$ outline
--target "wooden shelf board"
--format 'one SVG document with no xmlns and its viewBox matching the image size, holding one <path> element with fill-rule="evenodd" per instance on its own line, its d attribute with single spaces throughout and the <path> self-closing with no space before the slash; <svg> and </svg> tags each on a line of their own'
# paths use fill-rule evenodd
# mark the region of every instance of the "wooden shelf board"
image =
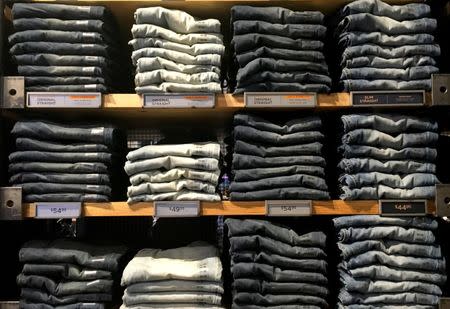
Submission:
<svg viewBox="0 0 450 309">
<path fill-rule="evenodd" d="M 152 202 L 129 205 L 125 202 L 111 202 L 107 203 L 84 203 L 83 208 L 83 216 L 88 217 L 117 217 L 140 216 L 153 216 L 154 210 Z M 348 215 L 363 214 L 370 215 L 379 214 L 378 201 L 374 200 L 349 201 L 335 200 L 328 200 L 326 201 L 313 201 L 313 215 Z M 265 205 L 264 201 L 235 201 L 224 201 L 220 202 L 201 202 L 201 216 L 238 216 L 265 215 Z M 23 209 L 24 209 L 23 216 L 26 218 L 34 218 L 36 213 L 35 203 L 25 203 Z M 433 201 L 428 201 L 428 214 L 435 214 L 435 207 Z"/>
</svg>

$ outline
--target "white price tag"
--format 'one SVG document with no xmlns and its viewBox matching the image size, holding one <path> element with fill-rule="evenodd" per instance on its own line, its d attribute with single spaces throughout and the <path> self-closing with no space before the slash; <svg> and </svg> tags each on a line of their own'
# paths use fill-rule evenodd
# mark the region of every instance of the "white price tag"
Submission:
<svg viewBox="0 0 450 309">
<path fill-rule="evenodd" d="M 200 201 L 154 201 L 154 216 L 157 217 L 198 217 L 200 214 Z"/>
<path fill-rule="evenodd" d="M 316 107 L 317 103 L 317 93 L 285 92 L 245 92 L 244 97 L 245 107 L 290 107 L 311 108 Z"/>
<path fill-rule="evenodd" d="M 312 200 L 265 200 L 266 211 L 266 215 L 269 216 L 312 216 Z"/>
<path fill-rule="evenodd" d="M 52 219 L 73 218 L 77 218 L 81 216 L 81 212 L 82 202 L 41 202 L 36 204 L 36 213 L 35 218 L 42 219 Z"/>
<path fill-rule="evenodd" d="M 53 92 L 27 92 L 27 107 L 32 108 L 100 108 L 101 106 L 102 98 L 101 93 L 97 92 L 75 93 Z"/>
<path fill-rule="evenodd" d="M 213 108 L 215 105 L 215 94 L 205 93 L 192 93 L 188 94 L 146 94 L 142 95 L 144 108 Z"/>
</svg>

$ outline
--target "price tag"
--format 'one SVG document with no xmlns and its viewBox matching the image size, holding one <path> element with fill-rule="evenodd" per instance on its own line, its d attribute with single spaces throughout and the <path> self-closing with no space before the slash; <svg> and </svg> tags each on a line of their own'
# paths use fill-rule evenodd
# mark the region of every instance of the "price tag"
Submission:
<svg viewBox="0 0 450 309">
<path fill-rule="evenodd" d="M 209 93 L 193 93 L 189 94 L 146 94 L 142 95 L 144 108 L 213 108 L 215 105 L 215 94 Z"/>
<path fill-rule="evenodd" d="M 427 200 L 380 200 L 379 203 L 380 210 L 380 214 L 384 216 L 423 216 L 427 215 Z"/>
<path fill-rule="evenodd" d="M 362 107 L 379 106 L 423 106 L 425 103 L 425 91 L 356 91 L 351 93 L 351 100 L 352 106 Z"/>
<path fill-rule="evenodd" d="M 245 107 L 290 107 L 311 108 L 316 107 L 317 103 L 317 93 L 285 92 L 245 92 L 244 97 Z"/>
<path fill-rule="evenodd" d="M 440 298 L 439 301 L 439 309 L 450 309 L 450 298 Z"/>
<path fill-rule="evenodd" d="M 312 200 L 265 200 L 266 211 L 266 215 L 269 216 L 312 216 Z"/>
<path fill-rule="evenodd" d="M 101 108 L 102 98 L 101 93 L 97 92 L 85 92 L 75 93 L 53 92 L 27 92 L 27 107 L 32 108 Z"/>
<path fill-rule="evenodd" d="M 200 214 L 200 201 L 154 201 L 154 216 L 157 217 L 198 217 Z"/>
<path fill-rule="evenodd" d="M 81 209 L 82 205 L 81 202 L 41 202 L 36 204 L 36 213 L 35 218 L 42 219 L 53 219 L 74 218 L 79 218 L 81 215 Z"/>
</svg>

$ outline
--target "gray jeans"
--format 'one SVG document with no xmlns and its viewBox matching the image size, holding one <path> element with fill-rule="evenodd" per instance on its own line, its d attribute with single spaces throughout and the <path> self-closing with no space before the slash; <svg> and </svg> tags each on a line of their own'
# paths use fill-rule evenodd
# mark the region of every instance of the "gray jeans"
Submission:
<svg viewBox="0 0 450 309">
<path fill-rule="evenodd" d="M 101 144 L 80 143 L 72 144 L 68 144 L 58 143 L 50 141 L 44 141 L 36 139 L 21 137 L 15 138 L 15 145 L 17 150 L 22 151 L 38 151 L 61 152 L 108 152 L 109 150 L 108 146 Z"/>
<path fill-rule="evenodd" d="M 424 90 L 431 91 L 431 79 L 426 79 L 424 80 L 403 81 L 387 80 L 375 80 L 371 81 L 363 80 L 343 80 L 340 82 L 340 86 L 343 90 L 348 92 L 355 91 L 368 91 L 375 90 L 373 91 L 394 90 Z"/>
<path fill-rule="evenodd" d="M 320 142 L 315 142 L 307 144 L 287 146 L 281 147 L 269 147 L 257 145 L 239 140 L 234 142 L 234 152 L 239 154 L 252 155 L 265 158 L 270 157 L 292 156 L 299 155 L 320 155 L 323 146 Z"/>
<path fill-rule="evenodd" d="M 205 43 L 190 45 L 183 44 L 172 42 L 171 41 L 157 38 L 145 38 L 147 39 L 140 38 L 130 40 L 129 44 L 133 47 L 134 50 L 138 50 L 144 48 L 162 48 L 166 49 L 185 53 L 190 55 L 195 56 L 203 54 L 217 54 L 223 56 L 225 52 L 225 48 L 223 44 Z"/>
<path fill-rule="evenodd" d="M 58 152 L 52 152 L 30 151 L 17 151 L 9 155 L 9 161 L 13 163 L 16 162 L 47 162 L 68 163 L 87 162 L 91 162 L 112 163 L 112 155 L 109 153 L 96 152 L 86 153 Z"/>
<path fill-rule="evenodd" d="M 19 65 L 51 66 L 83 66 L 100 67 L 104 68 L 112 63 L 106 58 L 101 56 L 88 56 L 66 55 L 60 55 L 44 53 L 40 53 L 38 54 L 26 54 L 13 56 L 15 62 Z"/>
<path fill-rule="evenodd" d="M 438 129 L 438 122 L 410 116 L 401 115 L 365 114 L 349 114 L 341 117 L 344 128 L 346 132 L 361 128 L 373 129 L 387 133 L 399 134 L 411 131 L 429 131 L 436 132 Z"/>
<path fill-rule="evenodd" d="M 89 85 L 96 84 L 103 85 L 107 84 L 106 80 L 102 77 L 77 76 L 57 77 L 59 76 L 25 76 L 25 84 L 27 87 L 32 86 L 40 86 L 44 87 L 48 85 L 48 86 L 65 85 Z M 54 71 L 50 73 L 54 75 Z"/>
<path fill-rule="evenodd" d="M 42 303 L 30 303 L 26 301 L 22 300 L 21 299 L 19 306 L 19 308 L 24 309 L 104 309 L 106 306 L 102 303 L 77 303 L 65 305 L 55 306 Z"/>
<path fill-rule="evenodd" d="M 156 70 L 162 69 L 177 72 L 188 74 L 192 74 L 206 72 L 212 72 L 220 74 L 221 70 L 218 66 L 208 65 L 188 65 L 182 64 L 160 57 L 144 57 L 137 60 L 136 68 L 136 72 L 141 73 Z"/>
<path fill-rule="evenodd" d="M 307 117 L 294 119 L 286 122 L 282 124 L 278 124 L 260 117 L 254 115 L 238 113 L 234 115 L 233 120 L 233 126 L 242 125 L 249 126 L 262 131 L 266 131 L 281 134 L 287 134 L 308 131 L 312 131 L 319 130 L 322 126 L 322 120 L 318 117 Z"/>
<path fill-rule="evenodd" d="M 283 199 L 294 199 L 318 200 L 329 199 L 330 197 L 328 191 L 308 188 L 297 186 L 290 186 L 292 187 L 276 188 L 263 190 L 259 190 L 246 192 L 231 192 L 230 199 L 238 201 L 241 200 L 268 200 L 272 199 L 276 200 Z"/>
<path fill-rule="evenodd" d="M 102 6 L 81 6 L 57 4 L 35 3 L 14 3 L 12 10 L 12 14 L 14 18 L 30 18 L 34 17 L 47 18 L 56 18 L 80 20 L 87 19 L 106 19 L 110 17 L 109 13 L 106 7 Z"/>
<path fill-rule="evenodd" d="M 369 13 L 375 15 L 382 16 L 386 16 L 394 19 L 403 20 L 415 19 L 425 17 L 430 15 L 431 10 L 429 5 L 422 3 L 413 3 L 402 5 L 390 5 L 386 3 L 379 0 L 360 0 L 348 4 L 341 10 L 340 14 L 343 16 L 355 14 L 360 13 Z"/>
<path fill-rule="evenodd" d="M 221 84 L 217 82 L 202 84 L 192 85 L 194 84 L 185 84 L 179 83 L 165 82 L 160 84 L 149 85 L 136 87 L 135 90 L 137 94 L 156 93 L 165 93 L 169 92 L 176 93 L 194 93 L 198 92 L 213 93 L 219 93 L 222 91 Z"/>
<path fill-rule="evenodd" d="M 398 46 L 421 44 L 432 44 L 435 42 L 433 34 L 421 33 L 415 34 L 397 35 L 391 36 L 385 34 L 381 32 L 364 32 L 354 31 L 352 32 L 345 32 L 340 35 L 338 39 L 338 44 L 340 48 L 345 49 L 346 47 L 367 44 L 372 44 L 381 46 L 400 47 Z"/>
<path fill-rule="evenodd" d="M 341 79 L 383 79 L 404 80 L 406 81 L 413 80 L 430 78 L 432 74 L 435 74 L 439 72 L 439 68 L 432 66 L 419 66 L 417 67 L 409 67 L 404 69 L 386 68 L 358 67 L 360 68 L 343 68 L 341 75 Z"/>
<path fill-rule="evenodd" d="M 345 173 L 352 174 L 363 172 L 377 172 L 397 174 L 423 173 L 427 173 L 436 174 L 436 165 L 431 163 L 425 163 L 413 161 L 394 161 L 396 160 L 382 162 L 377 160 L 366 158 L 361 159 L 357 158 L 352 158 L 350 159 L 344 159 L 339 162 L 339 168 L 343 170 Z"/>
<path fill-rule="evenodd" d="M 284 60 L 301 61 L 315 63 L 323 63 L 325 59 L 324 54 L 319 51 L 309 50 L 305 50 L 299 53 L 295 50 L 289 49 L 275 48 L 263 46 L 252 50 L 242 53 L 235 55 L 235 57 L 240 68 L 244 67 L 250 62 L 256 59 L 261 58 L 270 58 Z"/>
<path fill-rule="evenodd" d="M 107 38 L 100 33 L 96 32 L 80 32 L 70 31 L 44 30 L 28 30 L 24 31 L 16 32 L 8 37 L 8 41 L 11 46 L 17 43 L 34 42 L 38 42 L 43 41 L 48 42 L 71 43 L 95 43 L 100 44 L 105 43 L 109 43 Z"/>
<path fill-rule="evenodd" d="M 98 270 L 82 268 L 76 265 L 67 263 L 61 264 L 52 263 L 44 264 L 33 264 L 27 263 L 23 265 L 22 274 L 32 276 L 41 276 L 53 278 L 60 280 L 71 281 L 87 281 L 87 282 L 99 279 L 112 279 L 112 275 L 111 272 L 103 270 Z"/>
<path fill-rule="evenodd" d="M 440 182 L 434 174 L 420 173 L 414 173 L 402 176 L 376 172 L 371 172 L 369 173 L 345 174 L 339 177 L 339 182 L 344 185 L 349 189 L 382 185 L 393 188 L 404 189 L 412 189 L 417 187 L 432 186 Z"/>
<path fill-rule="evenodd" d="M 266 34 L 289 37 L 293 39 L 304 38 L 311 38 L 324 39 L 326 32 L 326 27 L 322 25 L 318 24 L 284 24 L 272 23 L 259 20 L 238 20 L 233 22 L 233 35 L 239 35 L 253 33 Z"/>
<path fill-rule="evenodd" d="M 98 56 L 109 57 L 114 56 L 115 50 L 108 45 L 102 44 L 91 44 L 67 43 L 45 42 L 27 42 L 23 43 L 18 43 L 12 46 L 10 50 L 10 54 L 17 55 L 39 53 L 46 53 L 62 55 L 73 55 L 94 56 Z"/>
<path fill-rule="evenodd" d="M 41 76 L 53 76 L 57 77 L 62 76 L 108 76 L 108 70 L 100 67 L 89 67 L 67 66 L 30 66 L 18 66 L 18 73 L 22 75 L 29 76 L 39 76 L 35 78 L 37 79 Z"/>
<path fill-rule="evenodd" d="M 235 52 L 238 54 L 249 51 L 262 46 L 271 47 L 290 49 L 297 50 L 315 50 L 319 51 L 323 49 L 324 43 L 318 40 L 304 39 L 292 39 L 288 37 L 272 35 L 253 33 L 249 33 L 251 34 L 234 35 L 231 43 L 233 47 Z"/>
<path fill-rule="evenodd" d="M 251 84 L 244 87 L 236 88 L 233 94 L 241 94 L 247 92 L 306 92 L 325 93 L 329 93 L 331 90 L 329 86 L 322 84 L 302 84 L 294 82 L 290 83 L 265 82 L 263 83 Z"/>
<path fill-rule="evenodd" d="M 264 158 L 255 156 L 247 155 L 233 154 L 232 168 L 236 169 L 257 168 L 272 167 L 276 167 L 294 165 L 302 165 L 306 166 L 310 165 L 315 166 L 321 166 L 325 167 L 326 163 L 324 158 L 320 156 L 304 156 L 276 157 L 272 157 Z"/>
<path fill-rule="evenodd" d="M 364 67 L 386 69 L 407 69 L 412 67 L 421 66 L 436 66 L 437 62 L 433 58 L 429 56 L 421 56 L 419 55 L 407 57 L 387 59 L 373 55 L 365 56 L 355 57 L 342 62 L 342 66 L 349 69 L 354 68 L 360 68 Z"/>
<path fill-rule="evenodd" d="M 22 288 L 20 298 L 33 303 L 44 303 L 55 306 L 72 304 L 79 302 L 103 302 L 112 301 L 112 297 L 111 293 L 92 293 L 78 294 L 74 294 L 63 296 L 56 296 L 49 294 L 42 290 L 26 288 Z"/>
<path fill-rule="evenodd" d="M 327 288 L 320 285 L 308 283 L 303 283 L 291 282 L 287 283 L 283 282 L 275 282 L 267 281 L 256 279 L 247 279 L 244 278 L 240 279 L 234 279 L 232 286 L 234 290 L 241 291 L 255 292 L 263 294 L 283 294 L 281 293 L 298 294 L 315 295 L 321 297 L 325 297 L 329 294 Z"/>
<path fill-rule="evenodd" d="M 80 184 L 65 184 L 57 183 L 31 182 L 29 183 L 15 183 L 14 186 L 21 187 L 24 195 L 41 194 L 64 193 L 72 193 L 95 194 L 110 196 L 111 194 L 111 187 L 104 185 L 98 185 L 86 184 L 88 185 Z"/>
<path fill-rule="evenodd" d="M 341 199 L 346 200 L 369 199 L 431 199 L 435 197 L 435 186 L 428 186 L 416 187 L 411 189 L 407 189 L 393 188 L 379 184 L 379 185 L 367 187 L 355 188 L 350 189 L 349 187 L 345 186 L 341 188 L 343 192 L 340 196 Z"/>
<path fill-rule="evenodd" d="M 324 179 L 316 176 L 300 174 L 298 175 L 284 176 L 269 178 L 262 179 L 254 181 L 236 182 L 237 181 L 232 182 L 230 187 L 230 191 L 235 192 L 244 192 L 264 190 L 279 188 L 293 187 L 297 186 L 301 187 L 317 189 L 326 191 L 328 188 Z"/>
<path fill-rule="evenodd" d="M 311 143 L 312 142 L 316 142 L 324 137 L 322 133 L 318 131 L 309 131 L 297 132 L 285 134 L 280 134 L 261 130 L 251 127 L 242 125 L 238 125 L 234 127 L 233 136 L 235 140 L 242 140 L 257 143 L 257 142 L 266 144 L 267 145 L 274 145 L 279 146 Z"/>
<path fill-rule="evenodd" d="M 207 72 L 192 74 L 188 74 L 176 72 L 165 70 L 155 70 L 150 72 L 138 73 L 135 76 L 135 85 L 138 87 L 149 85 L 153 85 L 160 84 L 166 82 L 172 83 L 187 84 L 195 85 L 209 83 L 220 83 L 220 78 L 219 74 L 212 72 Z"/>
<path fill-rule="evenodd" d="M 108 88 L 105 85 L 101 84 L 88 84 L 86 85 L 52 85 L 32 86 L 28 86 L 27 85 L 26 90 L 30 92 L 99 92 L 104 93 L 108 92 Z"/>
<path fill-rule="evenodd" d="M 263 179 L 263 178 L 278 177 L 286 175 L 304 174 L 317 176 L 324 177 L 325 173 L 324 168 L 319 166 L 312 166 L 290 165 L 292 166 L 287 166 L 264 168 L 253 168 L 245 169 L 233 170 L 234 178 L 235 181 L 247 181 Z"/>
<path fill-rule="evenodd" d="M 433 244 L 435 241 L 435 237 L 432 231 L 426 230 L 421 230 L 413 228 L 406 229 L 402 227 L 394 226 L 375 226 L 377 227 L 363 228 L 342 228 L 338 233 L 339 240 L 344 243 L 350 243 L 365 240 L 372 240 L 387 239 L 419 244 Z"/>
<path fill-rule="evenodd" d="M 352 216 L 344 216 L 338 217 L 333 219 L 334 226 L 338 229 L 346 227 L 353 227 L 376 226 L 392 226 L 411 227 L 421 229 L 429 230 L 433 230 L 437 229 L 438 225 L 437 221 L 431 218 L 427 217 L 387 217 L 376 215 L 354 215 Z"/>
<path fill-rule="evenodd" d="M 358 145 L 348 145 L 344 144 L 344 145 L 339 146 L 338 150 L 344 158 L 360 158 L 362 157 L 388 161 L 391 160 L 399 160 L 406 159 L 424 161 L 432 161 L 436 160 L 437 156 L 437 151 L 435 148 L 423 147 L 409 147 L 398 150 L 390 148 L 379 148 L 370 146 Z"/>
<path fill-rule="evenodd" d="M 90 32 L 105 33 L 111 36 L 114 32 L 112 25 L 104 21 L 96 19 L 74 20 L 64 20 L 53 18 L 13 18 L 13 26 L 16 31 L 22 31 L 39 29 L 42 30 L 65 31 L 69 32 L 73 31 L 78 32 Z"/>
<path fill-rule="evenodd" d="M 263 21 L 275 24 L 323 24 L 324 15 L 320 12 L 316 11 L 301 12 L 303 11 L 293 11 L 285 8 L 277 7 L 257 7 L 240 5 L 236 5 L 231 8 L 231 17 L 232 21 L 241 20 L 254 20 Z"/>
<path fill-rule="evenodd" d="M 341 291 L 338 297 L 341 303 L 345 305 L 348 304 L 377 304 L 381 303 L 398 304 L 405 305 L 403 304 L 417 305 L 415 304 L 428 305 L 437 305 L 439 302 L 439 297 L 435 295 L 431 295 L 422 293 L 402 293 L 388 294 L 376 295 L 352 294 L 341 290 Z"/>
<path fill-rule="evenodd" d="M 233 302 L 240 304 L 248 304 L 264 306 L 284 305 L 289 304 L 293 304 L 314 305 L 322 307 L 327 307 L 328 305 L 326 301 L 322 298 L 316 296 L 308 295 L 291 295 L 287 294 L 281 295 L 276 295 L 268 294 L 262 295 L 258 293 L 238 292 L 233 295 Z"/>
<path fill-rule="evenodd" d="M 197 180 L 210 183 L 216 186 L 218 182 L 220 174 L 220 170 L 206 171 L 192 169 L 186 168 L 175 168 L 164 172 L 159 170 L 147 172 L 136 174 L 130 177 L 130 181 L 132 185 L 136 186 L 140 184 L 149 182 L 154 183 L 168 182 L 180 179 L 186 179 Z"/>
<path fill-rule="evenodd" d="M 108 168 L 105 164 L 101 163 L 80 162 L 78 163 L 57 163 L 35 162 L 21 162 L 19 163 L 13 163 L 9 164 L 8 170 L 10 174 L 27 173 L 57 173 L 80 174 L 94 174 L 101 173 L 103 174 L 108 172 Z"/>
<path fill-rule="evenodd" d="M 289 83 L 312 84 L 321 84 L 326 85 L 330 87 L 332 82 L 330 77 L 325 75 L 320 74 L 316 74 L 308 72 L 297 72 L 281 73 L 269 71 L 263 71 L 258 73 L 257 73 L 247 79 L 239 79 L 237 82 L 237 87 L 245 87 L 252 84 L 265 83 L 269 82 L 278 83 Z"/>
</svg>

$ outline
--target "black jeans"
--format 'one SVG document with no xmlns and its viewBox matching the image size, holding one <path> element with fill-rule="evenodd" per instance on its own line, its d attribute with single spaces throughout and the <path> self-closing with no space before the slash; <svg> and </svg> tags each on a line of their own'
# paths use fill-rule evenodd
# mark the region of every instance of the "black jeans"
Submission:
<svg viewBox="0 0 450 309">
<path fill-rule="evenodd" d="M 32 264 L 28 263 L 23 265 L 22 273 L 25 275 L 30 275 L 43 276 L 55 279 L 55 280 L 76 281 L 90 281 L 100 279 L 112 279 L 112 275 L 111 272 L 103 270 L 91 269 L 82 268 L 76 265 L 70 264 Z"/>
<path fill-rule="evenodd" d="M 264 294 L 299 294 L 314 295 L 325 298 L 328 294 L 328 290 L 327 287 L 319 285 L 306 283 L 290 282 L 286 283 L 282 282 L 272 282 L 255 279 L 234 279 L 232 286 L 234 290 L 239 291 L 254 292 Z"/>
</svg>

